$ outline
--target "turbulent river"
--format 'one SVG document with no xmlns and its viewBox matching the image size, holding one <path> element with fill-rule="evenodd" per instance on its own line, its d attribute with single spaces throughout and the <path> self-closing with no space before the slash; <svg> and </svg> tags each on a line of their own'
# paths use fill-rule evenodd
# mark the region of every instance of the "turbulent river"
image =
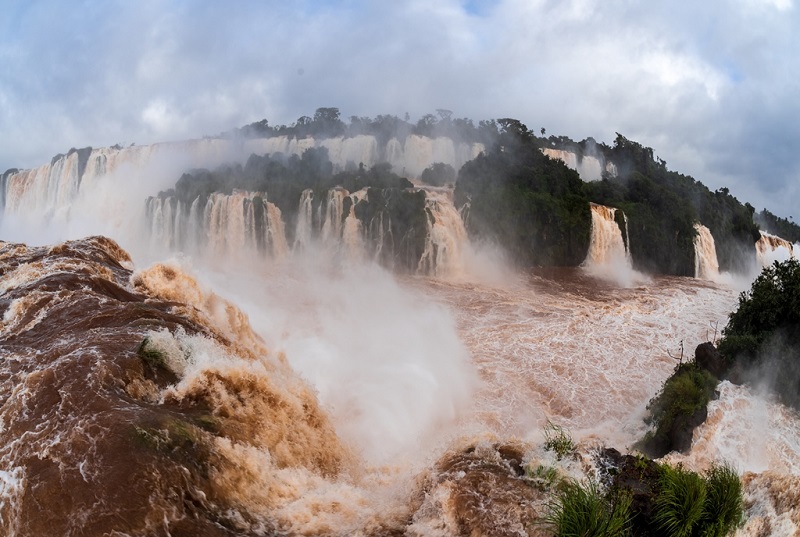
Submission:
<svg viewBox="0 0 800 537">
<path fill-rule="evenodd" d="M 421 535 L 550 535 L 541 521 L 548 498 L 533 485 L 533 469 L 554 464 L 563 475 L 585 480 L 596 476 L 595 450 L 604 445 L 627 451 L 645 433 L 645 407 L 680 359 L 689 359 L 698 343 L 717 339 L 742 287 L 698 279 L 644 276 L 625 266 L 621 280 L 594 266 L 514 272 L 494 250 L 470 247 L 445 196 L 436 195 L 432 246 L 446 267 L 417 275 L 397 275 L 363 258 L 337 255 L 328 247 L 308 248 L 276 258 L 189 255 L 152 249 L 152 241 L 129 223 L 141 217 L 141 211 L 109 221 L 106 207 L 98 210 L 97 227 L 113 238 L 81 238 L 94 221 L 48 207 L 49 218 L 70 220 L 72 241 L 55 241 L 57 224 L 43 235 L 50 245 L 16 244 L 17 236 L 29 238 L 7 213 L 0 250 L 0 523 L 3 535 Z M 668 459 L 701 471 L 715 461 L 729 461 L 744 477 L 747 520 L 739 536 L 800 535 L 800 417 L 749 388 L 723 383 L 687 455 L 669 454 Z M 559 462 L 542 447 L 547 422 L 566 428 L 579 444 L 579 459 Z M 616 245 L 624 264 L 627 245 Z"/>
</svg>

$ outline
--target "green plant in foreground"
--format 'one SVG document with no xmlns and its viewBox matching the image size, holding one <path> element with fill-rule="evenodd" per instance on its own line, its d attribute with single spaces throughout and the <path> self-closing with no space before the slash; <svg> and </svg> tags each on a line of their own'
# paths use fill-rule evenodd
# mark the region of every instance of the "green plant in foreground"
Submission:
<svg viewBox="0 0 800 537">
<path fill-rule="evenodd" d="M 144 361 L 152 366 L 152 367 L 157 368 L 169 369 L 167 365 L 166 355 L 161 351 L 153 347 L 150 337 L 145 337 L 137 349 L 137 355 L 141 357 Z"/>
<path fill-rule="evenodd" d="M 550 511 L 545 520 L 553 526 L 557 537 L 614 537 L 627 535 L 630 522 L 630 512 L 631 498 L 628 494 L 616 493 L 610 496 L 604 494 L 596 483 L 590 482 L 586 487 L 576 482 L 570 482 L 563 487 L 556 500 L 550 507 Z"/>
<path fill-rule="evenodd" d="M 707 492 L 706 483 L 701 476 L 680 466 L 674 467 L 664 464 L 659 482 L 660 490 L 655 503 L 655 513 L 654 522 L 663 535 L 671 537 L 691 537 L 696 525 L 701 522 L 704 515 Z"/>
<path fill-rule="evenodd" d="M 526 476 L 532 481 L 534 485 L 541 490 L 548 490 L 561 481 L 556 467 L 552 466 L 546 466 L 542 464 L 538 464 L 534 467 L 529 465 L 526 469 Z"/>
<path fill-rule="evenodd" d="M 545 438 L 545 442 L 544 446 L 545 450 L 555 452 L 558 461 L 574 453 L 576 449 L 575 444 L 567 430 L 562 427 L 555 424 L 548 420 L 544 430 Z"/>
<path fill-rule="evenodd" d="M 723 537 L 734 532 L 741 522 L 743 517 L 743 500 L 742 483 L 736 471 L 728 465 L 714 465 L 706 474 L 706 497 L 701 524 L 702 528 L 700 533 L 701 537 Z"/>
</svg>

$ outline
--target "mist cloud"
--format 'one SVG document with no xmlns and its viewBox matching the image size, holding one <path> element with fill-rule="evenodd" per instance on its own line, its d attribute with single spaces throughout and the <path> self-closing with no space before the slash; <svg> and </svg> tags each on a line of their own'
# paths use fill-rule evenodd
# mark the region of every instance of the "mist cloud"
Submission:
<svg viewBox="0 0 800 537">
<path fill-rule="evenodd" d="M 322 106 L 338 106 L 344 115 L 409 114 L 415 119 L 438 108 L 452 109 L 457 117 L 481 119 L 516 116 L 533 129 L 612 143 L 616 132 L 653 147 L 672 169 L 692 175 L 714 189 L 725 185 L 740 199 L 788 217 L 797 204 L 800 167 L 794 153 L 800 139 L 797 69 L 797 7 L 789 0 L 714 1 L 692 6 L 663 2 L 636 4 L 585 1 L 505 0 L 496 3 L 447 1 L 432 3 L 412 0 L 379 4 L 361 1 L 238 2 L 234 9 L 218 4 L 155 0 L 140 2 L 92 2 L 79 7 L 57 2 L 9 2 L 0 18 L 0 168 L 37 166 L 71 147 L 154 142 L 213 134 L 266 117 L 273 124 L 290 123 Z"/>
</svg>

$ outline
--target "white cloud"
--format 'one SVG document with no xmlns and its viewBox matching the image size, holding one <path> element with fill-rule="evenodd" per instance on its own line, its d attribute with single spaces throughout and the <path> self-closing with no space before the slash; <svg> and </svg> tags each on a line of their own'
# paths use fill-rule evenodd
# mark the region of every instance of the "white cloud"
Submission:
<svg viewBox="0 0 800 537">
<path fill-rule="evenodd" d="M 503 0 L 498 2 L 424 1 L 418 0 L 378 3 L 363 0 L 289 3 L 263 2 L 189 4 L 167 0 L 112 4 L 97 1 L 79 10 L 53 0 L 30 4 L 21 0 L 5 7 L 8 20 L 0 29 L 0 97 L 1 167 L 34 166 L 72 146 L 143 143 L 213 134 L 266 117 L 272 124 L 289 123 L 321 106 L 338 106 L 344 115 L 410 114 L 415 118 L 441 107 L 475 120 L 510 116 L 551 133 L 612 142 L 616 131 L 650 146 L 676 170 L 694 175 L 714 189 L 727 184 L 740 199 L 771 199 L 769 194 L 798 181 L 793 157 L 772 140 L 784 140 L 789 147 L 800 145 L 800 133 L 787 118 L 800 116 L 795 76 L 800 43 L 798 14 L 790 0 L 739 0 L 738 5 L 715 0 L 693 5 L 670 2 L 603 2 L 592 0 Z M 782 215 L 798 201 L 783 198 L 769 206 Z M 759 191 L 766 176 L 770 190 Z"/>
</svg>

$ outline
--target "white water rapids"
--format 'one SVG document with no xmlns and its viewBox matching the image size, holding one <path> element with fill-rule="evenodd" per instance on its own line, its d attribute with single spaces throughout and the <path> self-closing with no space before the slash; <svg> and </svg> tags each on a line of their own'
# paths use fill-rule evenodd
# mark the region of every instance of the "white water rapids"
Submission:
<svg viewBox="0 0 800 537">
<path fill-rule="evenodd" d="M 272 245 L 281 251 L 280 260 L 217 259 L 213 266 L 173 251 L 178 263 L 244 311 L 269 348 L 284 353 L 289 364 L 314 387 L 340 438 L 363 462 L 363 472 L 344 485 L 299 475 L 284 478 L 302 499 L 279 512 L 283 526 L 297 533 L 352 534 L 381 512 L 404 502 L 415 476 L 462 438 L 488 437 L 519 440 L 532 447 L 541 440 L 541 429 L 548 420 L 566 426 L 583 445 L 606 444 L 624 451 L 642 436 L 645 406 L 671 372 L 683 348 L 686 360 L 700 342 L 715 339 L 736 302 L 737 291 L 723 285 L 689 278 L 629 279 L 625 287 L 594 277 L 585 269 L 548 270 L 516 275 L 491 258 L 461 255 L 470 248 L 449 197 L 437 194 L 428 201 L 436 216 L 430 224 L 426 263 L 435 256 L 451 269 L 428 276 L 395 276 L 356 255 L 336 267 L 311 247 L 292 252 L 283 240 Z M 8 192 L 1 239 L 54 241 L 102 232 L 119 241 L 141 263 L 161 259 L 171 241 L 142 239 L 144 198 L 178 178 L 171 163 L 166 172 L 153 160 L 119 164 L 113 173 L 99 173 L 113 155 L 107 151 L 106 161 L 96 160 L 79 189 L 64 169 L 44 188 L 34 179 L 43 169 L 17 179 Z M 691 454 L 675 458 L 700 470 L 713 460 L 726 459 L 746 475 L 749 522 L 740 535 L 761 535 L 766 524 L 781 536 L 800 532 L 800 421 L 796 414 L 746 388 L 723 384 L 709 411 L 709 420 L 696 431 Z M 255 225 L 245 219 L 220 222 L 219 246 L 228 257 L 253 237 L 246 231 Z M 597 221 L 614 225 L 608 248 L 591 259 L 619 258 L 630 271 L 630 262 L 612 214 Z M 355 241 L 359 233 L 339 217 L 330 219 L 326 239 Z M 0 505 L 21 483 L 13 469 L 0 469 Z M 332 192 L 327 206 L 334 216 L 347 192 Z M 276 229 L 281 216 L 265 211 L 263 228 Z M 130 185 L 129 178 L 158 167 L 161 173 Z M 236 192 L 230 203 L 254 202 L 252 196 Z M 306 242 L 305 223 L 298 223 L 297 242 Z M 355 155 L 358 151 L 342 147 L 341 155 Z M 349 504 L 345 510 L 331 507 L 341 501 Z M 432 143 L 429 151 L 447 152 Z M 430 160 L 423 154 L 408 162 Z"/>
</svg>

